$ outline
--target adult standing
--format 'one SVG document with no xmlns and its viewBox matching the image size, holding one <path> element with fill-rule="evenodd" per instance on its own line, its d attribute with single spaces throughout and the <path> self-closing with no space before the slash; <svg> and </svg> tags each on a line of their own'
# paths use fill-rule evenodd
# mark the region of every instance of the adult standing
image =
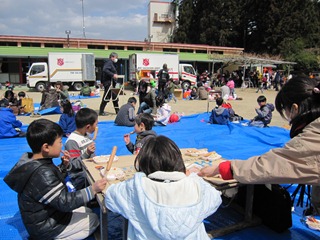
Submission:
<svg viewBox="0 0 320 240">
<path fill-rule="evenodd" d="M 163 92 L 161 93 L 165 94 L 165 89 L 166 85 L 169 80 L 169 74 L 166 62 L 164 65 L 163 63 L 163 68 L 161 69 L 157 75 L 158 79 L 158 93 Z"/>
<path fill-rule="evenodd" d="M 116 81 L 118 78 L 117 71 L 115 66 L 115 62 L 116 64 L 118 60 L 118 54 L 114 52 L 112 52 L 109 57 L 109 58 L 105 60 L 104 65 L 102 70 L 101 81 L 104 87 L 104 95 L 103 93 L 101 104 L 100 103 L 99 115 L 105 116 L 106 114 L 104 110 L 109 100 L 105 101 L 105 98 L 107 94 L 107 99 L 112 99 L 113 105 L 116 113 L 120 112 L 119 111 L 118 99 L 116 99 L 116 94 L 111 91 L 108 92 L 110 86 L 115 87 L 116 85 Z"/>
</svg>

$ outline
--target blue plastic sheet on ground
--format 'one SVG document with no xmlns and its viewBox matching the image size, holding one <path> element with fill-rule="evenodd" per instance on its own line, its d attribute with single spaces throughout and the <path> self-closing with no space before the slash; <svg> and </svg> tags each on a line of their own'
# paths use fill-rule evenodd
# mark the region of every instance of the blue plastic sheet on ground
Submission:
<svg viewBox="0 0 320 240">
<path fill-rule="evenodd" d="M 70 98 L 68 99 L 72 100 L 87 99 L 96 98 L 100 98 L 100 96 L 88 96 L 74 95 L 75 96 L 72 95 L 68 97 Z"/>
<path fill-rule="evenodd" d="M 209 114 L 204 113 L 181 117 L 181 121 L 176 123 L 170 124 L 165 127 L 157 126 L 153 128 L 159 135 L 164 135 L 175 141 L 180 148 L 208 148 L 209 151 L 215 151 L 227 159 L 240 159 L 244 160 L 252 156 L 261 154 L 268 151 L 273 148 L 282 147 L 289 139 L 289 131 L 279 127 L 257 128 L 241 126 L 241 124 L 219 125 L 212 125 L 205 123 L 209 118 Z M 1 148 L 0 151 L 0 176 L 1 180 L 0 185 L 1 192 L 0 205 L 0 239 L 26 239 L 28 235 L 23 225 L 19 211 L 17 200 L 17 194 L 8 187 L 3 181 L 4 177 L 18 160 L 21 155 L 29 149 L 25 138 L 11 138 L 9 139 L 0 139 Z M 293 212 L 293 227 L 287 231 L 281 234 L 276 233 L 262 225 L 257 227 L 245 229 L 216 239 L 257 239 L 261 240 L 268 239 L 297 239 L 301 240 L 314 239 L 320 239 L 320 233 L 309 229 L 300 222 L 299 212 Z M 127 155 L 131 153 L 126 149 L 123 139 L 123 135 L 133 130 L 133 127 L 123 127 L 117 126 L 111 121 L 107 121 L 98 123 L 99 129 L 97 139 L 95 140 L 97 148 L 96 155 L 110 154 L 113 146 L 118 146 L 117 155 Z M 112 214 L 109 219 L 112 224 L 109 227 L 109 235 L 110 239 L 121 239 L 122 218 Z M 227 224 L 238 220 L 237 218 L 233 219 L 231 215 L 227 214 L 213 215 L 213 219 L 221 224 Z M 60 159 L 53 159 L 56 164 L 60 164 Z M 135 140 L 136 135 L 131 135 L 132 141 Z M 207 223 L 212 224 L 208 218 Z M 26 131 L 26 125 L 22 128 Z"/>
</svg>

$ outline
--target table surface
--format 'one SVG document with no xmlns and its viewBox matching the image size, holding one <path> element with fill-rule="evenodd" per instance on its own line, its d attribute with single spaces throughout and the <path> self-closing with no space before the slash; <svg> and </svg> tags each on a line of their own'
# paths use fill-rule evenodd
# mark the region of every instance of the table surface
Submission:
<svg viewBox="0 0 320 240">
<path fill-rule="evenodd" d="M 134 167 L 134 162 L 136 155 L 126 155 L 124 156 L 118 156 L 118 160 L 113 162 L 112 167 L 120 168 L 124 171 L 125 175 L 124 179 L 120 179 L 110 181 L 109 180 L 110 184 L 117 183 L 132 178 L 136 171 Z M 200 165 L 200 167 L 211 166 L 213 162 L 218 163 L 224 160 L 222 158 L 214 160 L 201 159 L 201 156 L 190 156 L 185 154 L 200 151 L 208 151 L 205 149 L 185 148 L 187 149 L 180 149 L 183 157 L 184 162 L 187 167 L 192 164 Z M 108 163 L 101 163 L 97 164 L 91 159 L 83 159 L 83 164 L 87 173 L 90 174 L 91 178 L 96 181 L 102 178 L 101 172 L 103 172 Z M 204 179 L 219 189 L 219 186 L 222 187 L 228 188 L 236 186 L 239 183 L 235 180 L 229 180 L 227 181 L 217 177 L 205 177 Z M 104 168 L 102 171 L 99 166 Z"/>
</svg>

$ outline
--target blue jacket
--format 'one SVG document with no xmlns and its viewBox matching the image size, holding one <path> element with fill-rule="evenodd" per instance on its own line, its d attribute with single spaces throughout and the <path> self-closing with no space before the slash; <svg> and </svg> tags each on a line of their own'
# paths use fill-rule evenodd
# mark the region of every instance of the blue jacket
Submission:
<svg viewBox="0 0 320 240">
<path fill-rule="evenodd" d="M 193 240 L 197 239 L 201 240 L 210 239 L 207 234 L 204 225 L 203 220 L 214 213 L 221 203 L 221 198 L 219 192 L 195 173 L 173 182 L 159 182 L 150 180 L 143 172 L 137 172 L 133 178 L 126 181 L 111 185 L 107 190 L 105 196 L 105 204 L 107 208 L 116 213 L 120 214 L 129 220 L 128 231 L 128 239 L 135 240 L 135 239 L 144 240 L 150 239 L 157 240 L 163 239 L 170 240 Z M 159 172 L 165 176 L 176 174 L 176 172 Z M 191 194 L 194 201 L 189 201 Z"/>
<path fill-rule="evenodd" d="M 216 124 L 225 125 L 229 123 L 229 119 L 230 115 L 228 109 L 221 107 L 217 107 L 212 110 L 212 112 L 209 121 L 210 124 Z"/>
<path fill-rule="evenodd" d="M 19 134 L 15 129 L 15 128 L 19 128 L 23 125 L 22 124 L 19 120 L 17 120 L 15 115 L 14 115 L 12 110 L 9 108 L 0 108 L 0 139 L 3 138 L 15 137 L 19 135 Z"/>
<path fill-rule="evenodd" d="M 69 134 L 76 130 L 75 118 L 75 114 L 74 114 L 71 116 L 70 116 L 67 114 L 63 113 L 60 117 L 59 124 L 63 130 L 64 134 Z"/>
</svg>

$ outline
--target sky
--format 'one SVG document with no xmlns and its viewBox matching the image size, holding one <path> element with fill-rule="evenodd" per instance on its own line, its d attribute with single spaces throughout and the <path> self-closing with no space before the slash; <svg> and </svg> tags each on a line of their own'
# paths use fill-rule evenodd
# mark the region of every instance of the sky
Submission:
<svg viewBox="0 0 320 240">
<path fill-rule="evenodd" d="M 29 36 L 54 37 L 66 37 L 66 30 L 71 30 L 70 38 L 81 38 L 84 36 L 83 31 L 83 15 L 84 17 L 85 35 L 87 39 L 122 40 L 127 40 L 142 41 L 146 38 L 148 33 L 147 26 L 149 0 L 0 0 L 0 35 Z M 82 4 L 83 2 L 84 16 L 82 13 Z"/>
</svg>

